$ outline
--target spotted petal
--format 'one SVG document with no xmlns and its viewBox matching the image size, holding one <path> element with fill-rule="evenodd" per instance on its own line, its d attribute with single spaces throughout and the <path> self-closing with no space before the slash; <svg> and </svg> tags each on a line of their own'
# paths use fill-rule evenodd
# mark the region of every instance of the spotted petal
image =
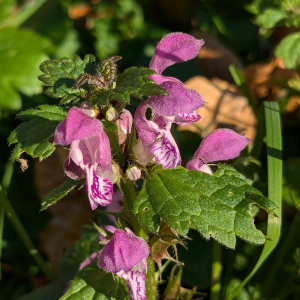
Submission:
<svg viewBox="0 0 300 300">
<path fill-rule="evenodd" d="M 194 111 L 190 113 L 181 113 L 176 116 L 174 122 L 179 125 L 182 126 L 191 124 L 191 123 L 199 121 L 201 118 L 201 116 L 195 111 Z"/>
<path fill-rule="evenodd" d="M 162 136 L 160 140 L 153 144 L 151 151 L 155 156 L 155 161 L 159 164 L 161 164 L 164 169 L 169 169 L 174 168 L 179 165 L 181 164 L 181 159 L 179 150 L 175 141 L 170 131 L 168 130 L 164 130 Z"/>
<path fill-rule="evenodd" d="M 195 57 L 198 53 L 201 47 L 204 43 L 203 40 L 198 40 L 191 36 L 187 34 L 182 33 L 174 33 L 168 34 L 158 43 L 153 57 L 150 63 L 149 68 L 156 71 L 158 75 L 161 75 L 164 69 L 176 63 L 183 62 L 191 59 Z"/>
<path fill-rule="evenodd" d="M 137 271 L 138 270 L 129 271 L 125 271 L 123 270 L 119 272 L 118 271 L 117 275 L 125 280 L 128 288 L 128 292 L 130 300 L 146 300 L 146 288 L 145 281 L 146 279 L 144 274 Z"/>
<path fill-rule="evenodd" d="M 96 209 L 98 205 L 105 206 L 109 204 L 112 200 L 113 189 L 113 185 L 111 181 L 106 178 L 98 176 L 96 173 L 94 165 L 89 164 L 91 165 L 84 165 L 84 167 L 86 174 L 86 188 L 90 203 L 92 210 Z"/>
</svg>

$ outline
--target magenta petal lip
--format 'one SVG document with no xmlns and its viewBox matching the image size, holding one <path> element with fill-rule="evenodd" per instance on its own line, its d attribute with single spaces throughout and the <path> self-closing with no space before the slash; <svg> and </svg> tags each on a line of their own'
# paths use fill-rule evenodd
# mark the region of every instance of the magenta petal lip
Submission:
<svg viewBox="0 0 300 300">
<path fill-rule="evenodd" d="M 164 69 L 171 65 L 189 60 L 195 57 L 198 53 L 201 47 L 204 43 L 203 40 L 198 40 L 190 35 L 183 33 L 178 32 L 176 33 L 172 33 L 165 35 L 157 45 L 154 55 L 150 63 L 149 68 L 156 71 L 158 75 L 161 75 Z"/>
<path fill-rule="evenodd" d="M 147 100 L 150 108 L 154 110 L 157 114 L 165 116 L 175 116 L 181 113 L 190 113 L 199 108 L 204 106 L 205 102 L 202 98 L 196 91 L 189 89 L 185 88 L 181 83 L 173 82 L 165 82 L 159 85 L 168 91 L 169 95 L 165 96 L 152 96 Z"/>
<path fill-rule="evenodd" d="M 127 271 L 131 271 L 135 265 L 144 259 L 148 257 L 150 252 L 149 247 L 145 241 L 140 237 L 127 233 L 123 230 L 119 229 L 114 232 L 112 239 L 105 246 L 99 256 L 98 263 L 99 267 L 105 270 L 106 272 L 117 273 L 122 270 Z"/>
</svg>

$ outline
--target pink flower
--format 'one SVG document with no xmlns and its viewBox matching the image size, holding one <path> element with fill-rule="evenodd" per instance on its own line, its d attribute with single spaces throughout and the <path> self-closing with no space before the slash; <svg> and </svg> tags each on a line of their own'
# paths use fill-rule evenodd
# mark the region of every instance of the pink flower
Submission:
<svg viewBox="0 0 300 300">
<path fill-rule="evenodd" d="M 57 126 L 54 135 L 54 145 L 59 144 L 64 146 L 70 144 L 70 149 L 69 156 L 64 164 L 65 173 L 71 178 L 76 180 L 80 178 L 86 177 L 86 188 L 92 210 L 97 208 L 98 204 L 105 206 L 111 203 L 113 191 L 113 184 L 115 177 L 112 169 L 110 145 L 109 140 L 104 130 L 101 122 L 93 117 L 94 110 L 90 108 L 84 103 L 81 108 L 74 107 L 70 109 L 65 120 Z"/>
<path fill-rule="evenodd" d="M 217 129 L 206 136 L 201 143 L 199 147 L 195 153 L 192 159 L 187 163 L 186 168 L 190 170 L 196 170 L 204 172 L 212 175 L 212 169 L 206 164 L 212 162 L 228 160 L 237 157 L 240 153 L 246 146 L 249 142 L 249 139 L 244 136 L 238 134 L 232 130 L 228 129 Z"/>
<path fill-rule="evenodd" d="M 162 72 L 169 66 L 192 59 L 197 55 L 201 47 L 204 43 L 203 40 L 198 40 L 188 34 L 180 33 L 172 33 L 165 36 L 158 44 L 149 66 L 150 69 L 156 71 L 156 75 L 149 76 L 154 82 L 168 91 L 169 95 L 165 96 L 153 96 L 149 97 L 149 107 L 157 113 L 157 114 L 165 116 L 175 116 L 174 122 L 180 125 L 187 125 L 199 120 L 201 117 L 194 111 L 205 104 L 205 103 L 201 96 L 195 91 L 186 88 L 180 80 L 172 77 L 166 77 L 162 75 Z"/>
<path fill-rule="evenodd" d="M 149 248 L 146 242 L 140 237 L 135 236 L 127 227 L 126 231 L 119 229 L 115 230 L 112 239 L 105 245 L 98 258 L 98 266 L 107 272 L 110 272 L 126 280 L 128 288 L 128 292 L 131 300 L 146 300 L 145 274 L 147 270 L 147 258 L 150 252 Z"/>
<path fill-rule="evenodd" d="M 200 119 L 200 117 L 195 110 L 203 106 L 205 102 L 197 92 L 186 88 L 180 80 L 172 77 L 166 77 L 162 75 L 164 69 L 173 64 L 186 61 L 195 57 L 203 44 L 203 40 L 197 40 L 188 34 L 180 33 L 172 33 L 165 36 L 158 44 L 151 62 L 149 68 L 155 71 L 158 74 L 149 76 L 154 82 L 168 91 L 169 95 L 165 96 L 151 96 L 137 108 L 135 115 L 134 121 L 140 140 L 140 141 L 134 148 L 137 159 L 140 164 L 145 164 L 155 157 L 155 161 L 163 166 L 163 168 L 174 168 L 182 163 L 179 151 L 175 141 L 170 132 L 172 123 L 174 122 L 180 125 L 187 125 Z M 151 108 L 153 117 L 153 120 L 147 120 L 145 115 L 147 108 Z"/>
</svg>

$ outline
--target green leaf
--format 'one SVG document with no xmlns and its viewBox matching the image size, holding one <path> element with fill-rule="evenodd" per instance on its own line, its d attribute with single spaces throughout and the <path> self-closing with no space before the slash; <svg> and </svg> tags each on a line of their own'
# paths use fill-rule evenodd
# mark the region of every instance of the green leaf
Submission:
<svg viewBox="0 0 300 300">
<path fill-rule="evenodd" d="M 118 131 L 118 127 L 117 127 L 116 123 L 114 123 L 106 121 L 101 121 L 105 130 L 105 131 L 116 132 Z"/>
<path fill-rule="evenodd" d="M 111 273 L 107 273 L 101 269 L 97 265 L 97 259 L 94 259 L 90 264 L 83 269 L 78 272 L 75 277 L 72 281 L 70 286 L 68 290 L 60 299 L 61 300 L 85 299 L 86 300 L 98 299 L 105 300 L 129 300 L 127 288 L 123 282 L 124 281 L 117 276 L 113 276 Z"/>
<path fill-rule="evenodd" d="M 41 105 L 36 109 L 31 109 L 20 113 L 17 117 L 22 120 L 29 120 L 21 124 L 11 133 L 8 140 L 10 144 L 18 143 L 14 149 L 11 157 L 12 161 L 17 160 L 22 153 L 25 152 L 34 158 L 38 156 L 41 160 L 52 154 L 55 148 L 48 140 L 53 134 L 58 124 L 65 119 L 67 113 L 59 106 Z"/>
<path fill-rule="evenodd" d="M 156 72 L 145 67 L 138 68 L 132 67 L 125 70 L 124 73 L 119 76 L 116 83 L 116 88 L 105 92 L 96 94 L 91 98 L 91 102 L 95 104 L 97 103 L 101 105 L 106 104 L 111 100 L 114 100 L 127 103 L 130 102 L 130 96 L 140 99 L 153 95 L 168 95 L 167 91 L 162 88 L 154 83 L 148 76 L 156 74 Z"/>
<path fill-rule="evenodd" d="M 0 106 L 5 108 L 17 110 L 21 108 L 21 98 L 17 90 L 28 96 L 42 92 L 42 85 L 36 77 L 40 74 L 38 67 L 41 62 L 48 58 L 44 52 L 50 45 L 49 41 L 28 30 L 12 28 L 4 28 L 0 30 Z"/>
<path fill-rule="evenodd" d="M 279 9 L 273 8 L 269 8 L 265 10 L 264 11 L 264 12 L 256 17 L 256 22 L 257 24 L 266 28 L 271 28 L 275 27 L 277 23 L 278 23 L 286 17 L 286 13 Z"/>
<path fill-rule="evenodd" d="M 50 192 L 43 198 L 40 211 L 42 211 L 46 209 L 50 206 L 54 204 L 58 201 L 65 196 L 78 185 L 84 182 L 84 180 L 74 180 L 68 177 L 64 183 Z"/>
<path fill-rule="evenodd" d="M 74 88 L 75 81 L 76 81 L 80 74 L 85 73 L 93 75 L 96 70 L 96 58 L 92 55 L 86 55 L 83 61 L 79 56 L 75 55 L 72 59 L 67 57 L 56 60 L 47 60 L 43 62 L 40 66 L 41 72 L 46 73 L 38 77 L 40 81 L 46 84 L 48 87 L 45 92 L 48 96 L 55 98 L 62 98 L 59 104 L 66 104 L 72 102 L 76 102 L 81 99 L 81 95 L 79 90 Z M 84 86 L 81 88 L 84 89 Z"/>
<path fill-rule="evenodd" d="M 300 54 L 300 32 L 298 32 L 290 34 L 283 39 L 281 41 L 275 50 L 275 55 L 282 58 L 284 62 L 285 67 L 291 69 L 296 67 L 298 63 L 298 61 Z"/>
<path fill-rule="evenodd" d="M 253 150 L 251 154 L 259 159 L 259 154 L 263 140 L 266 134 L 266 140 L 268 160 L 268 196 L 279 208 L 278 212 L 279 218 L 275 218 L 274 216 L 268 216 L 268 225 L 267 234 L 273 241 L 266 241 L 260 257 L 252 271 L 228 296 L 226 300 L 234 299 L 243 288 L 257 272 L 270 255 L 277 245 L 280 237 L 281 231 L 282 189 L 282 145 L 281 122 L 281 118 L 278 103 L 274 102 L 264 102 L 263 104 L 263 108 L 260 113 L 260 117 L 258 127 L 257 137 L 254 142 Z M 265 284 L 272 284 L 272 279 L 269 275 L 270 280 Z"/>
<path fill-rule="evenodd" d="M 12 11 L 16 3 L 14 0 L 0 0 L 0 8 L 1 6 L 0 13 L 0 26 L 6 25 L 7 19 L 12 16 Z"/>
<path fill-rule="evenodd" d="M 181 235 L 186 235 L 189 229 L 190 221 L 206 240 L 212 238 L 229 248 L 234 248 L 236 243 L 236 235 L 246 241 L 255 244 L 262 244 L 266 241 L 263 233 L 255 228 L 253 217 L 250 213 L 250 205 L 254 203 L 258 205 L 269 213 L 275 215 L 274 211 L 277 207 L 274 203 L 263 196 L 258 190 L 247 184 L 239 173 L 234 168 L 225 165 L 221 165 L 216 173 L 212 176 L 202 172 L 191 170 L 187 170 L 181 166 L 175 169 L 163 170 L 160 165 L 151 169 L 142 189 L 135 203 L 134 212 L 139 214 L 139 218 L 143 225 L 150 231 L 154 233 L 158 231 L 160 223 L 160 217 L 164 220 Z"/>
<path fill-rule="evenodd" d="M 295 9 L 299 8 L 300 4 L 300 0 L 281 0 L 281 9 L 284 10 L 289 10 L 293 11 Z"/>
</svg>

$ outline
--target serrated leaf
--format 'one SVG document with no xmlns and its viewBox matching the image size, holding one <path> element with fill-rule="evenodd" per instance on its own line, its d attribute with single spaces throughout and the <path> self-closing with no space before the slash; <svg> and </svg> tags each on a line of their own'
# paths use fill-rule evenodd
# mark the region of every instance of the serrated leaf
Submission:
<svg viewBox="0 0 300 300">
<path fill-rule="evenodd" d="M 48 87 L 45 92 L 49 96 L 55 98 L 62 98 L 59 104 L 66 104 L 70 102 L 76 102 L 81 99 L 81 95 L 78 89 L 73 88 L 76 81 L 80 74 L 85 73 L 93 75 L 96 70 L 96 60 L 94 56 L 89 54 L 85 56 L 83 61 L 79 56 L 76 55 L 72 58 L 62 58 L 59 60 L 50 60 L 44 61 L 40 66 L 40 70 L 45 74 L 38 76 L 39 80 L 46 84 Z M 84 89 L 84 86 L 81 88 Z"/>
<path fill-rule="evenodd" d="M 168 95 L 167 91 L 162 88 L 154 83 L 154 82 L 147 77 L 157 73 L 145 67 L 138 68 L 132 67 L 125 70 L 124 73 L 119 76 L 117 80 L 115 89 L 106 91 L 95 95 L 91 98 L 91 102 L 95 104 L 97 103 L 101 105 L 106 104 L 111 100 L 114 100 L 127 103 L 130 102 L 130 95 L 141 100 L 144 96 L 147 97 L 151 95 Z"/>
<path fill-rule="evenodd" d="M 134 212 L 139 214 L 139 218 L 143 225 L 150 231 L 154 233 L 158 231 L 160 223 L 160 217 L 164 220 L 181 235 L 186 235 L 189 229 L 190 221 L 206 239 L 212 238 L 229 248 L 234 248 L 236 243 L 236 235 L 248 242 L 255 244 L 262 244 L 266 241 L 263 233 L 255 228 L 254 221 L 250 213 L 250 205 L 254 203 L 258 205 L 269 213 L 274 214 L 274 211 L 277 207 L 273 202 L 266 198 L 257 190 L 245 182 L 234 168 L 222 165 L 218 171 L 212 176 L 202 172 L 191 170 L 187 170 L 181 166 L 175 169 L 163 170 L 160 165 L 151 169 L 142 189 L 135 202 Z"/>
<path fill-rule="evenodd" d="M 58 187 L 51 191 L 43 198 L 40 211 L 42 211 L 46 209 L 50 206 L 54 204 L 58 201 L 65 196 L 78 185 L 84 182 L 84 180 L 74 180 L 68 177 L 64 183 Z"/>
<path fill-rule="evenodd" d="M 17 110 L 21 108 L 21 98 L 18 92 L 19 91 L 28 96 L 42 92 L 42 85 L 37 78 L 39 74 L 38 66 L 43 60 L 47 59 L 47 55 L 43 52 L 50 46 L 50 42 L 46 39 L 29 30 L 12 28 L 2 28 L 0 32 L 0 106 L 5 108 Z"/>
<path fill-rule="evenodd" d="M 256 17 L 256 22 L 257 24 L 266 28 L 271 28 L 275 27 L 277 23 L 278 23 L 286 17 L 286 13 L 279 9 L 275 8 L 269 8 L 265 10 L 264 11 L 264 12 Z"/>
<path fill-rule="evenodd" d="M 123 280 L 118 277 L 104 271 L 97 266 L 97 259 L 94 259 L 90 264 L 83 269 L 78 272 L 75 277 L 72 281 L 68 291 L 59 299 L 62 300 L 85 299 L 86 300 L 98 299 L 105 300 L 129 300 L 128 292 L 127 288 L 123 282 Z"/>
<path fill-rule="evenodd" d="M 296 67 L 298 63 L 298 61 L 300 54 L 300 33 L 298 32 L 290 34 L 283 39 L 281 41 L 275 50 L 275 55 L 282 58 L 284 62 L 285 67 L 291 69 Z"/>
<path fill-rule="evenodd" d="M 33 157 L 33 158 L 38 157 L 42 160 L 51 154 L 56 149 L 48 140 L 53 134 L 58 124 L 64 120 L 67 114 L 60 106 L 41 105 L 36 109 L 31 109 L 20 113 L 17 117 L 22 120 L 29 120 L 21 124 L 12 132 L 8 139 L 10 145 L 11 144 L 18 143 L 14 149 L 11 157 L 12 161 L 17 160 L 22 153 L 25 152 Z"/>
</svg>

